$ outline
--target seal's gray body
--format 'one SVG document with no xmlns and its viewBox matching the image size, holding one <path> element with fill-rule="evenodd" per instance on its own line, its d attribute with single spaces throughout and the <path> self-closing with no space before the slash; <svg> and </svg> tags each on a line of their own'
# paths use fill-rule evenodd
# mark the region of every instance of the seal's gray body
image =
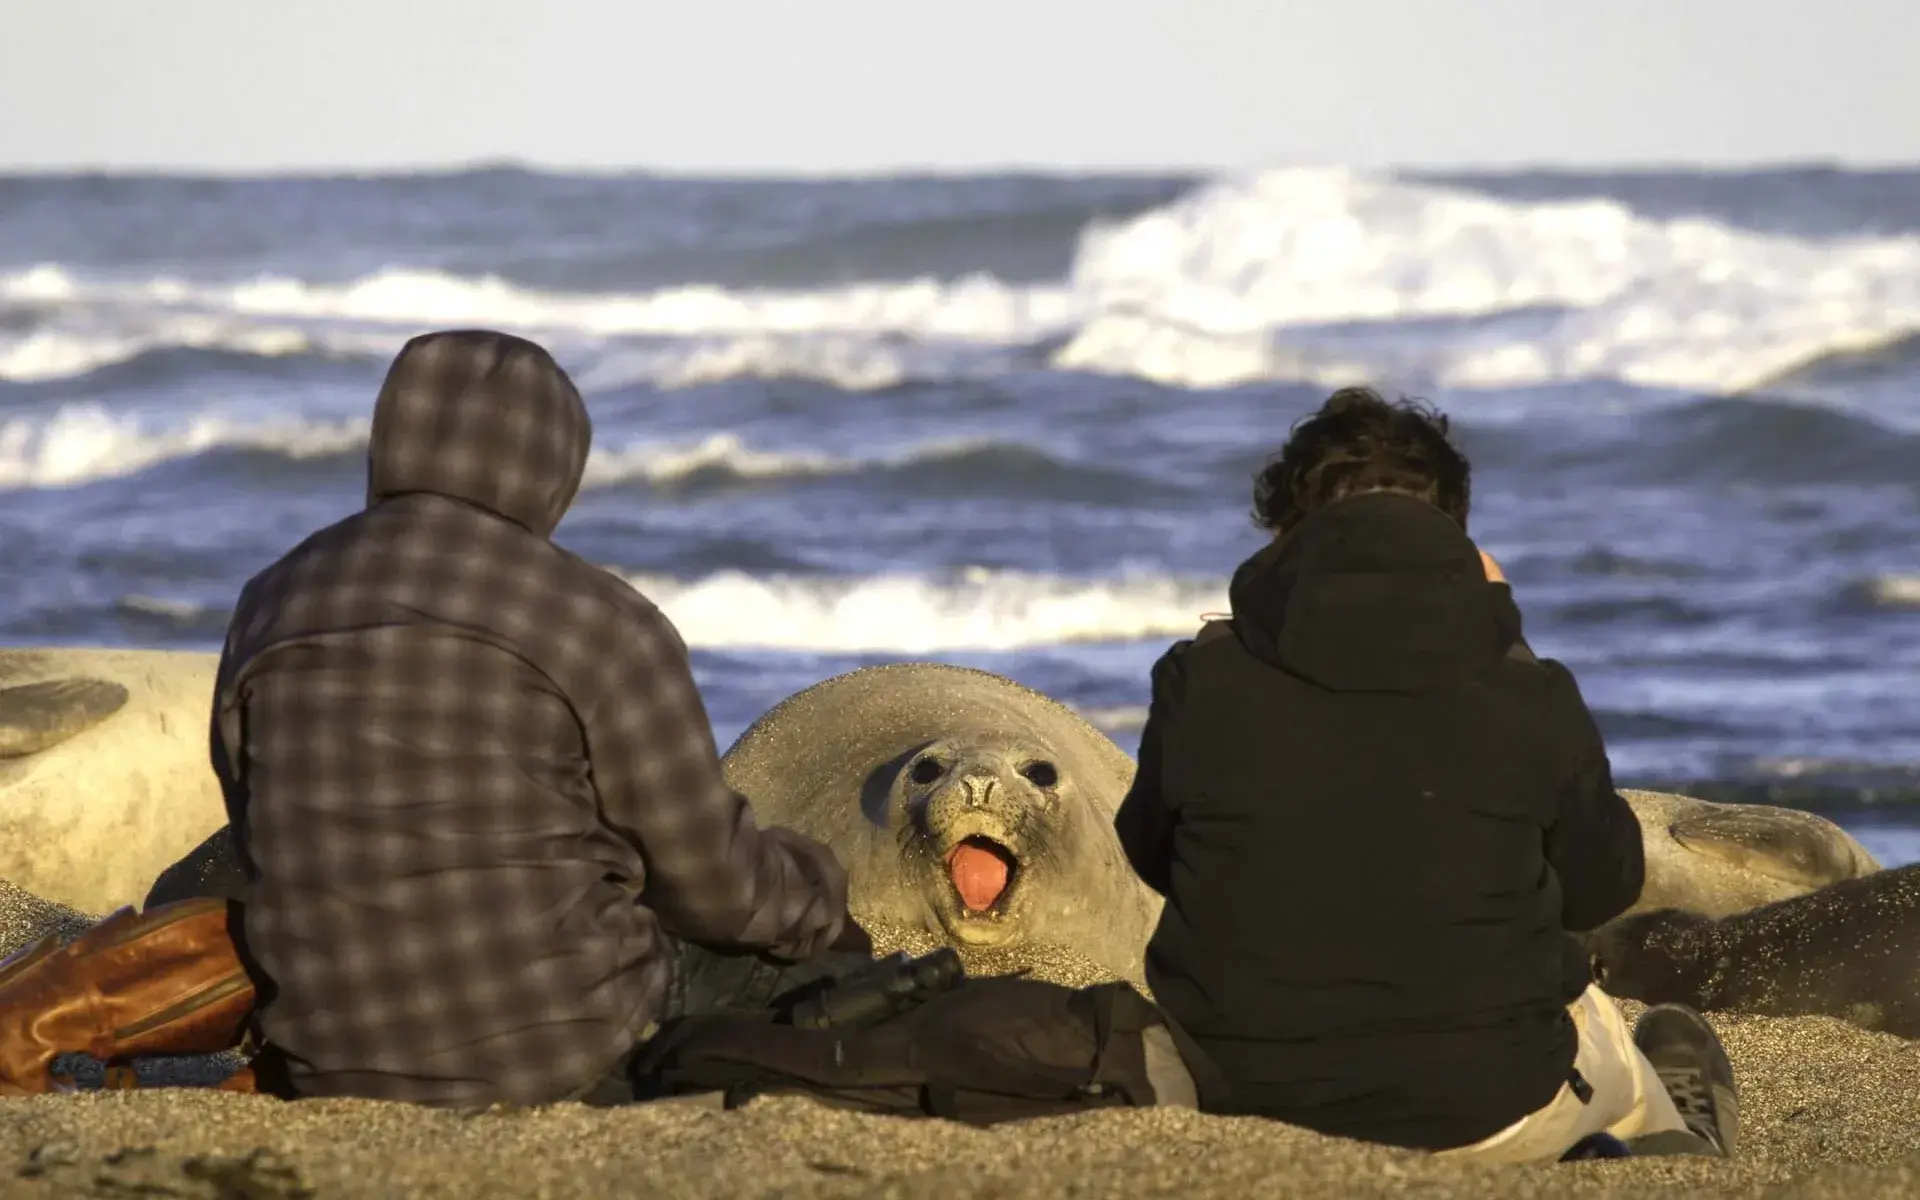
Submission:
<svg viewBox="0 0 1920 1200">
<path fill-rule="evenodd" d="M 723 756 L 728 782 L 750 799 L 761 822 L 799 829 L 829 845 L 850 873 L 850 907 L 883 949 L 952 945 L 975 974 L 1020 969 L 1071 984 L 1118 977 L 1144 987 L 1143 950 L 1159 914 L 1160 900 L 1135 877 L 1113 832 L 1113 817 L 1134 775 L 1133 759 L 1076 713 L 1041 694 L 989 672 L 938 664 L 895 664 L 866 668 L 828 679 L 786 699 L 749 728 Z M 956 845 L 966 841 L 992 845 L 1012 862 L 1010 882 L 996 904 L 976 913 L 963 904 L 945 866 Z"/>
<path fill-rule="evenodd" d="M 1920 1039 L 1920 863 L 1851 879 L 1755 909 L 1715 919 L 1671 909 L 1627 915 L 1601 928 L 1587 940 L 1597 982 L 1609 993 L 1650 1003 L 1680 1002 L 1704 1011 L 1734 1011 L 1774 1016 L 1829 1015 L 1868 1028 Z"/>
<path fill-rule="evenodd" d="M 1814 814 L 1774 806 L 1715 803 L 1681 795 L 1624 789 L 1622 793 L 1641 824 L 1646 857 L 1646 884 L 1630 913 L 1673 908 L 1712 918 L 1742 912 L 1879 870 L 1881 866 L 1859 842 L 1831 821 Z"/>
</svg>

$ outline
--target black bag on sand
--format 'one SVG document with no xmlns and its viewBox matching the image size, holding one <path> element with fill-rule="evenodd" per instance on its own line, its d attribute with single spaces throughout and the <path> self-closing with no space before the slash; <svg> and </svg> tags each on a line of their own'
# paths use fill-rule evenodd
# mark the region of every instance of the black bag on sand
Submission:
<svg viewBox="0 0 1920 1200">
<path fill-rule="evenodd" d="M 1217 1098 L 1209 1071 L 1165 1067 L 1170 1054 L 1155 1055 L 1160 1067 L 1150 1073 L 1148 1037 L 1190 1063 L 1185 1040 L 1156 1007 L 1125 982 L 1074 989 L 1021 977 L 966 978 L 936 955 L 921 960 L 885 959 L 862 977 L 799 989 L 774 1005 L 769 1016 L 727 1013 L 684 1016 L 668 1021 L 636 1055 L 631 1070 L 638 1099 L 720 1092 L 728 1109 L 765 1095 L 801 1095 L 838 1108 L 911 1117 L 940 1117 L 978 1126 L 1114 1106 L 1142 1107 L 1181 1101 L 1156 1094 L 1154 1079 L 1176 1091 L 1198 1077 L 1207 1103 Z M 1188 1089 L 1184 1104 L 1203 1098 Z"/>
</svg>

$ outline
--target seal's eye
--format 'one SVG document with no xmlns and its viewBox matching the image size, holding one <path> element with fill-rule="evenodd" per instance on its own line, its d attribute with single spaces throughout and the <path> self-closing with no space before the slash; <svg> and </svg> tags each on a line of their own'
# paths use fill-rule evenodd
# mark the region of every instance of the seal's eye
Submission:
<svg viewBox="0 0 1920 1200">
<path fill-rule="evenodd" d="M 1059 780 L 1057 768 L 1051 763 L 1044 760 L 1036 760 L 1023 766 L 1020 773 L 1034 785 L 1043 789 L 1055 787 Z"/>
<path fill-rule="evenodd" d="M 937 759 L 930 757 L 923 757 L 915 762 L 909 771 L 909 777 L 912 782 L 919 785 L 926 785 L 935 782 L 945 773 L 945 769 Z"/>
</svg>

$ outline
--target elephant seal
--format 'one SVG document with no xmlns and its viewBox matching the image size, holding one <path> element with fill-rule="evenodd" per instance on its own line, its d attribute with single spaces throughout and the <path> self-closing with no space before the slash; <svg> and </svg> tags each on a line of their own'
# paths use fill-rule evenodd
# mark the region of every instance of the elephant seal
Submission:
<svg viewBox="0 0 1920 1200">
<path fill-rule="evenodd" d="M 0 876 L 38 896 L 93 913 L 137 903 L 156 874 L 224 821 L 224 807 L 210 761 L 208 729 L 217 656 L 209 653 L 121 649 L 0 649 Z"/>
<path fill-rule="evenodd" d="M 1588 946 L 1594 981 L 1611 994 L 1651 1003 L 1680 1002 L 1702 1011 L 1732 1011 L 1774 1016 L 1829 1015 L 1868 1029 L 1920 1039 L 1920 863 L 1839 882 L 1806 894 L 1717 919 L 1670 909 L 1626 915 L 1590 934 Z"/>
<path fill-rule="evenodd" d="M 787 698 L 745 731 L 723 757 L 727 781 L 750 799 L 761 822 L 795 828 L 829 845 L 850 874 L 850 907 L 881 948 L 922 952 L 942 944 L 953 946 L 973 974 L 1020 969 L 1070 985 L 1117 977 L 1144 988 L 1144 947 L 1158 917 L 1161 899 L 1135 877 L 1112 829 L 1115 811 L 1131 783 L 1135 763 L 1124 751 L 1063 704 L 996 674 L 943 664 L 909 663 L 868 667 L 825 680 Z"/>
<path fill-rule="evenodd" d="M 1621 789 L 1642 827 L 1646 861 L 1646 883 L 1630 913 L 1677 909 L 1705 917 L 1721 917 L 1804 894 L 1826 886 L 1879 871 L 1880 863 L 1855 839 L 1830 820 L 1810 813 L 1775 806 L 1717 803 L 1675 794 Z"/>
</svg>

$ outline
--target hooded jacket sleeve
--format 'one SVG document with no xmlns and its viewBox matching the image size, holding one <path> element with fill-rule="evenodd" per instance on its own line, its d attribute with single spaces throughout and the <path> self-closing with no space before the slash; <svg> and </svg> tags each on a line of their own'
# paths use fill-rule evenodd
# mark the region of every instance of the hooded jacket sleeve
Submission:
<svg viewBox="0 0 1920 1200">
<path fill-rule="evenodd" d="M 1137 876 L 1156 892 L 1165 895 L 1170 885 L 1171 857 L 1175 818 L 1164 789 L 1164 739 L 1180 694 L 1184 678 L 1179 654 L 1189 642 L 1177 644 L 1157 661 L 1152 672 L 1152 692 L 1148 716 L 1142 731 L 1134 780 L 1117 811 L 1114 826 L 1120 844 Z"/>
<path fill-rule="evenodd" d="M 1569 671 L 1557 661 L 1540 659 L 1540 665 L 1551 674 L 1565 722 L 1572 736 L 1572 754 L 1551 822 L 1546 831 L 1546 856 L 1562 884 L 1562 927 L 1577 932 L 1591 930 L 1621 914 L 1639 898 L 1645 875 L 1643 835 L 1637 817 L 1615 788 L 1600 732 Z"/>
<path fill-rule="evenodd" d="M 693 680 L 685 644 L 667 618 L 650 605 L 636 602 L 623 616 L 622 626 L 606 644 L 599 686 L 584 719 L 595 785 L 608 823 L 640 851 L 646 873 L 641 897 L 669 932 L 698 943 L 758 950 L 793 962 L 808 959 L 837 942 L 848 924 L 846 874 L 828 847 L 795 831 L 758 825 L 747 800 L 725 783 L 706 711 Z"/>
</svg>

